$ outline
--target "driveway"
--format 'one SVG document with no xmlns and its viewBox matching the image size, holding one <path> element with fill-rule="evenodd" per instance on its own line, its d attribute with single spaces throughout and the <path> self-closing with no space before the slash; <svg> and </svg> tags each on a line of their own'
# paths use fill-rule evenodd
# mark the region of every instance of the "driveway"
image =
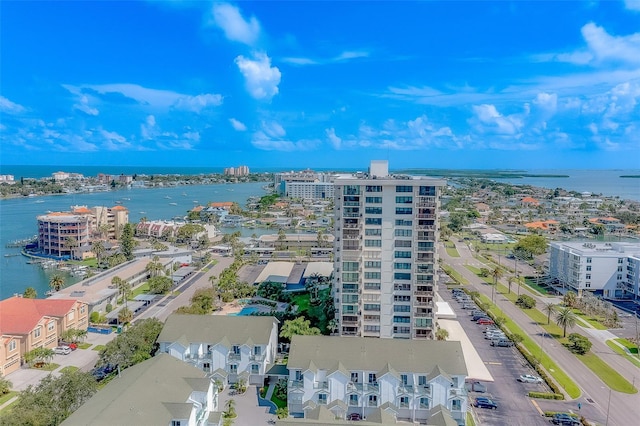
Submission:
<svg viewBox="0 0 640 426">
<path fill-rule="evenodd" d="M 51 373 L 57 376 L 61 374 L 60 370 L 67 366 L 73 366 L 77 367 L 81 370 L 87 372 L 93 368 L 98 358 L 98 351 L 92 349 L 99 345 L 104 345 L 115 338 L 116 334 L 112 333 L 108 335 L 93 333 L 88 333 L 87 338 L 85 342 L 92 345 L 87 349 L 78 349 L 72 352 L 68 355 L 55 355 L 52 362 L 60 366 L 52 372 L 24 367 L 8 375 L 7 379 L 11 381 L 13 385 L 12 389 L 19 391 L 26 389 L 30 385 L 36 385 L 45 377 Z"/>
<path fill-rule="evenodd" d="M 227 402 L 232 398 L 235 402 L 235 409 L 238 416 L 234 419 L 233 423 L 237 425 L 267 425 L 271 421 L 275 420 L 276 416 L 269 413 L 269 407 L 258 406 L 258 390 L 256 386 L 248 386 L 246 392 L 241 395 L 230 395 L 231 390 L 228 386 L 219 396 L 219 411 L 225 411 Z"/>
</svg>

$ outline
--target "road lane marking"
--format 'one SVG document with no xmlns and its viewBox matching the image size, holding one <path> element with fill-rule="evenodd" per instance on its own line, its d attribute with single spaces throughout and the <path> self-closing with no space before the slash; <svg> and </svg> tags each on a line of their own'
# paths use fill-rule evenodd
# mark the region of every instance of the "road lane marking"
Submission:
<svg viewBox="0 0 640 426">
<path fill-rule="evenodd" d="M 502 362 L 485 362 L 485 364 L 490 365 L 502 365 Z"/>
<path fill-rule="evenodd" d="M 530 400 L 534 406 L 541 416 L 544 416 L 544 412 L 541 410 L 539 406 L 535 400 L 532 399 Z"/>
</svg>

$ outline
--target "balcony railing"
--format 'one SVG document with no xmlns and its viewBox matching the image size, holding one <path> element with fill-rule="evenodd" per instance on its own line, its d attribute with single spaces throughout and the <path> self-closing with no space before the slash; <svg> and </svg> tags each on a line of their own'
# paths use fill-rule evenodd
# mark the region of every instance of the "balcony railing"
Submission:
<svg viewBox="0 0 640 426">
<path fill-rule="evenodd" d="M 314 382 L 314 384 L 313 388 L 317 390 L 328 390 L 328 381 L 323 381 L 321 382 Z"/>
<path fill-rule="evenodd" d="M 377 383 L 352 383 L 352 382 L 348 384 L 348 391 L 365 392 L 372 392 L 379 393 L 379 384 Z"/>
<path fill-rule="evenodd" d="M 302 380 L 290 380 L 288 384 L 288 388 L 291 389 L 303 389 L 304 387 L 304 381 Z"/>
<path fill-rule="evenodd" d="M 231 361 L 239 361 L 241 358 L 241 354 L 238 354 L 231 352 L 228 355 L 228 360 Z"/>
<path fill-rule="evenodd" d="M 260 361 L 260 362 L 265 360 L 265 354 L 253 354 L 249 357 L 251 361 Z"/>
<path fill-rule="evenodd" d="M 449 391 L 449 396 L 452 397 L 463 397 L 467 395 L 467 393 L 466 389 L 462 388 L 451 388 Z"/>
</svg>

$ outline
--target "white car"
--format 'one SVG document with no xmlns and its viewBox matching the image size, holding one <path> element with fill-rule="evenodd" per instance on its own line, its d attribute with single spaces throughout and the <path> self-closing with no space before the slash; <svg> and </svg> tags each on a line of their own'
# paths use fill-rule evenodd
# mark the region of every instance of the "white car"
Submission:
<svg viewBox="0 0 640 426">
<path fill-rule="evenodd" d="M 60 346 L 54 348 L 54 353 L 56 354 L 63 355 L 67 355 L 71 353 L 71 349 L 67 346 Z"/>
<path fill-rule="evenodd" d="M 520 382 L 527 383 L 542 383 L 543 379 L 539 377 L 527 374 L 519 376 L 517 380 Z"/>
</svg>

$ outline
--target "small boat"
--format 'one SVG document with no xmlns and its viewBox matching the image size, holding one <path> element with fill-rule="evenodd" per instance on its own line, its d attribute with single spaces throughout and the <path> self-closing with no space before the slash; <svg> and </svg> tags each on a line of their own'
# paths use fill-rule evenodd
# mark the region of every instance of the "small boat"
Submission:
<svg viewBox="0 0 640 426">
<path fill-rule="evenodd" d="M 122 204 L 122 201 L 118 200 L 114 202 L 117 204 Z"/>
<path fill-rule="evenodd" d="M 196 204 L 199 202 L 196 200 L 195 200 L 192 202 Z"/>
<path fill-rule="evenodd" d="M 169 205 L 177 206 L 177 203 L 173 202 L 169 203 Z"/>
<path fill-rule="evenodd" d="M 123 196 L 123 200 L 129 201 L 132 199 L 124 197 Z"/>
<path fill-rule="evenodd" d="M 37 200 L 34 202 L 39 203 L 43 203 L 46 201 L 42 200 Z"/>
<path fill-rule="evenodd" d="M 188 193 L 184 192 L 183 191 L 182 196 L 187 196 L 187 194 Z"/>
<path fill-rule="evenodd" d="M 171 197 L 167 195 L 168 196 L 163 197 L 166 199 L 171 199 Z"/>
<path fill-rule="evenodd" d="M 144 211 L 140 211 L 139 214 L 146 214 L 146 212 Z"/>
</svg>

